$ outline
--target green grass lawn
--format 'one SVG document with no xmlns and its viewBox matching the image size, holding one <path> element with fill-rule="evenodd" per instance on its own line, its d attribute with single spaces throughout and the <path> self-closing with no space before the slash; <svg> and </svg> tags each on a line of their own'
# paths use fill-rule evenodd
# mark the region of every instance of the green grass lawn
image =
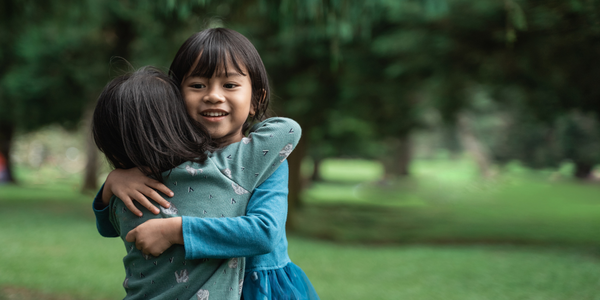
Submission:
<svg viewBox="0 0 600 300">
<path fill-rule="evenodd" d="M 374 246 L 348 245 L 290 237 L 290 255 L 293 261 L 304 269 L 323 299 L 599 299 L 600 260 L 593 250 L 553 247 L 477 246 Z M 0 213 L 0 244 L 4 246 L 0 259 L 0 299 L 74 299 L 118 299 L 124 295 L 121 284 L 124 274 L 120 258 L 126 253 L 118 239 L 105 239 L 98 236 L 87 203 L 37 202 L 31 201 L 27 204 L 3 201 Z M 20 293 L 21 298 L 8 297 L 9 293 Z M 33 292 L 36 298 L 27 298 Z"/>
<path fill-rule="evenodd" d="M 599 229 L 598 186 L 591 184 L 578 184 L 566 180 L 548 181 L 552 174 L 530 173 L 523 169 L 510 170 L 492 181 L 481 181 L 468 163 L 453 164 L 446 161 L 420 161 L 416 163 L 414 180 L 401 182 L 372 183 L 380 177 L 380 166 L 371 162 L 331 160 L 322 167 L 325 182 L 314 185 L 306 192 L 300 230 L 289 238 L 290 258 L 304 269 L 323 299 L 600 299 L 600 253 L 597 241 Z M 121 259 L 125 252 L 120 240 L 102 238 L 97 234 L 91 209 L 91 195 L 79 195 L 76 177 L 59 178 L 58 183 L 27 175 L 22 186 L 0 186 L 0 300 L 119 299 L 125 294 L 121 285 L 124 275 Z M 339 243 L 311 238 L 315 237 L 343 241 Z"/>
<path fill-rule="evenodd" d="M 437 247 L 412 245 L 404 247 L 394 246 L 377 247 L 373 246 L 348 246 L 296 239 L 291 239 L 290 244 L 290 254 L 293 260 L 304 269 L 314 284 L 322 299 L 405 299 L 420 300 L 443 299 L 449 300 L 484 299 L 504 300 L 525 299 L 600 299 L 599 289 L 600 259 L 592 253 L 570 249 L 531 247 L 499 246 L 451 246 Z"/>
<path fill-rule="evenodd" d="M 325 181 L 312 184 L 304 194 L 305 205 L 299 219 L 303 226 L 299 227 L 299 233 L 306 236 L 315 236 L 340 241 L 368 241 L 380 243 L 514 243 L 539 244 L 600 245 L 600 185 L 596 183 L 579 183 L 565 177 L 558 172 L 542 171 L 535 172 L 510 164 L 494 178 L 485 180 L 480 178 L 474 165 L 468 161 L 428 160 L 415 161 L 412 168 L 413 174 L 411 179 L 380 181 L 382 167 L 376 163 L 364 161 L 340 160 L 331 160 L 322 166 Z M 362 182 L 355 174 L 365 174 Z"/>
</svg>

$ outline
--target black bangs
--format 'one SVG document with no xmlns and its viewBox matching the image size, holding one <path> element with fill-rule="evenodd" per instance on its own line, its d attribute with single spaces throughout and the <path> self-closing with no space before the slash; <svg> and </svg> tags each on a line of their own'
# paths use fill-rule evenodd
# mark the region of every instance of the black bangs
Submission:
<svg viewBox="0 0 600 300">
<path fill-rule="evenodd" d="M 234 31 L 223 28 L 216 28 L 199 32 L 191 36 L 182 46 L 179 50 L 170 68 L 170 74 L 176 82 L 180 83 L 188 76 L 196 76 L 210 78 L 216 73 L 218 75 L 224 74 L 228 76 L 229 63 L 234 70 L 240 74 L 246 76 L 250 73 L 252 78 L 252 71 L 258 69 L 255 65 L 256 60 L 251 56 L 259 56 L 251 43 L 242 35 Z M 262 60 L 260 64 L 262 67 Z"/>
<path fill-rule="evenodd" d="M 215 42 L 217 43 L 209 43 L 199 52 L 201 53 L 195 68 L 186 76 L 194 77 L 198 76 L 199 77 L 212 78 L 215 73 L 218 77 L 223 74 L 228 77 L 229 75 L 229 64 L 231 64 L 233 69 L 238 73 L 244 76 L 248 75 L 243 72 L 242 65 L 237 61 L 240 56 L 240 53 L 235 53 L 235 49 L 225 43 Z M 223 43 L 227 47 L 220 47 Z"/>
</svg>

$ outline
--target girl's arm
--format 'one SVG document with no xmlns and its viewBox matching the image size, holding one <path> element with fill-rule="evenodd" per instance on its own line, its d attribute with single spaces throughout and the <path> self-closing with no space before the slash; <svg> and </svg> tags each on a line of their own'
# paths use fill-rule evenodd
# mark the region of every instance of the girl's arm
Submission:
<svg viewBox="0 0 600 300">
<path fill-rule="evenodd" d="M 136 248 L 148 255 L 157 256 L 174 244 L 184 244 L 186 252 L 186 259 L 211 258 L 224 258 L 261 255 L 272 252 L 284 233 L 287 214 L 288 174 L 288 164 L 285 160 L 279 168 L 256 189 L 251 197 L 247 206 L 246 216 L 230 218 L 217 218 L 179 217 L 149 220 L 130 231 L 126 237 L 127 242 L 136 242 Z"/>
<path fill-rule="evenodd" d="M 182 217 L 182 232 L 186 254 L 186 259 L 211 258 L 222 258 L 254 256 L 272 252 L 284 233 L 287 214 L 288 178 L 289 168 L 286 160 L 281 165 L 265 182 L 255 189 L 248 203 L 246 216 L 231 218 L 214 218 Z"/>
<path fill-rule="evenodd" d="M 96 196 L 93 202 L 93 209 L 96 219 L 96 223 L 97 229 L 101 236 L 106 237 L 118 237 L 119 235 L 115 229 L 110 221 L 110 211 L 109 207 L 102 202 L 102 194 L 105 185 L 103 184 Z"/>
<path fill-rule="evenodd" d="M 159 210 L 145 197 L 147 196 L 165 208 L 169 207 L 171 204 L 158 194 L 155 190 L 161 191 L 165 195 L 172 197 L 174 193 L 163 184 L 145 175 L 136 167 L 131 169 L 116 169 L 110 172 L 105 182 L 100 189 L 93 201 L 93 210 L 96 217 L 96 223 L 98 232 L 105 237 L 115 237 L 119 236 L 111 223 L 109 218 L 110 212 L 108 205 L 113 194 L 122 199 L 127 208 L 138 216 L 142 216 L 141 211 L 133 204 L 133 200 L 138 202 L 155 214 L 159 214 Z"/>
</svg>

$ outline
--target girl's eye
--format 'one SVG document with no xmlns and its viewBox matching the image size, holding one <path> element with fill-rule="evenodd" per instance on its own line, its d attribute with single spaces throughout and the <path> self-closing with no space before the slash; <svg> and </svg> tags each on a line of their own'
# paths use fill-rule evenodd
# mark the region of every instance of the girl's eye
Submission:
<svg viewBox="0 0 600 300">
<path fill-rule="evenodd" d="M 230 84 L 225 84 L 224 87 L 229 89 L 232 88 L 236 87 L 236 85 L 234 84 L 228 83 Z"/>
<path fill-rule="evenodd" d="M 193 88 L 200 89 L 205 87 L 205 85 L 201 84 L 193 84 L 191 87 Z"/>
</svg>

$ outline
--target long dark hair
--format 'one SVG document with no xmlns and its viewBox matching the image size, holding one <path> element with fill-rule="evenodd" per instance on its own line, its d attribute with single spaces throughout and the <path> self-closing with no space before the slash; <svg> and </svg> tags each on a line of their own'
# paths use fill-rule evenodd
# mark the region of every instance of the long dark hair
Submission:
<svg viewBox="0 0 600 300">
<path fill-rule="evenodd" d="M 186 161 L 203 162 L 206 158 L 206 151 L 211 151 L 215 149 L 208 133 L 204 127 L 189 116 L 178 87 L 166 74 L 153 67 L 143 67 L 135 72 L 117 77 L 105 86 L 99 98 L 93 115 L 92 132 L 96 145 L 106 156 L 111 165 L 116 168 L 138 168 L 162 182 L 162 172 L 173 168 Z"/>
<path fill-rule="evenodd" d="M 270 100 L 270 89 L 266 70 L 258 52 L 250 41 L 243 35 L 233 30 L 224 28 L 212 28 L 195 33 L 185 41 L 178 51 L 170 67 L 170 75 L 180 88 L 182 83 L 187 76 L 195 76 L 211 78 L 215 72 L 224 72 L 227 77 L 228 62 L 232 64 L 234 69 L 241 74 L 250 77 L 252 88 L 251 104 L 255 110 L 255 115 L 250 117 L 243 126 L 242 133 L 246 131 L 255 121 L 261 121 L 268 117 L 268 108 Z M 248 74 L 242 73 L 242 68 L 246 69 Z"/>
</svg>

